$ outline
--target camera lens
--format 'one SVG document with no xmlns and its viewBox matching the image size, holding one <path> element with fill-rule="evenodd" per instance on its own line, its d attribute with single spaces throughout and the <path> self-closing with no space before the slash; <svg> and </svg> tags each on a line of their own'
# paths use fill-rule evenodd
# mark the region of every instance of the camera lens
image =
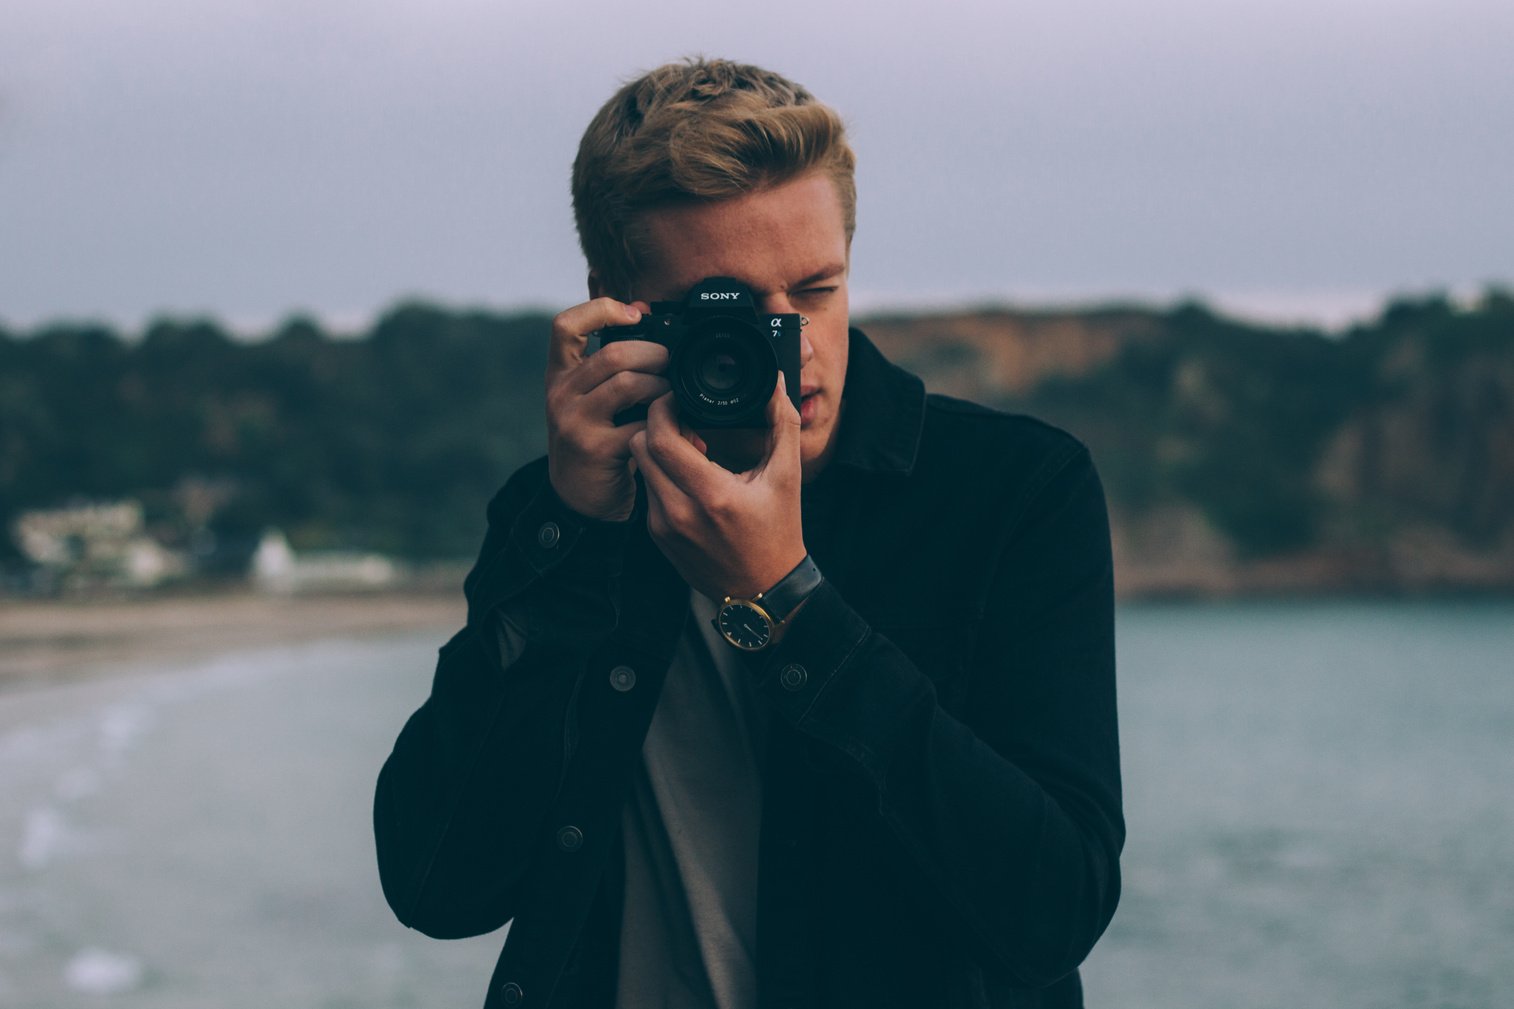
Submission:
<svg viewBox="0 0 1514 1009">
<path fill-rule="evenodd" d="M 708 390 L 720 393 L 727 393 L 739 386 L 741 378 L 741 370 L 735 356 L 725 351 L 717 351 L 708 355 L 700 364 L 700 382 Z"/>
<path fill-rule="evenodd" d="M 687 420 L 697 426 L 759 426 L 777 378 L 777 360 L 771 345 L 755 327 L 741 320 L 724 318 L 693 326 L 671 366 L 677 398 Z"/>
</svg>

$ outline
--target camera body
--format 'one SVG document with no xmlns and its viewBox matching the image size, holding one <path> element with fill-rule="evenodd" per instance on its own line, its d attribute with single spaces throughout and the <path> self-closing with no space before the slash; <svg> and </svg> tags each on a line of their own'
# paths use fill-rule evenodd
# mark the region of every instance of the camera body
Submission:
<svg viewBox="0 0 1514 1009">
<path fill-rule="evenodd" d="M 696 283 L 682 302 L 654 302 L 638 324 L 600 329 L 601 348 L 615 341 L 634 339 L 646 340 L 666 346 L 671 354 L 666 372 L 683 422 L 694 428 L 767 428 L 766 408 L 781 372 L 785 377 L 787 392 L 797 411 L 800 404 L 800 336 L 803 319 L 798 313 L 764 315 L 757 311 L 754 295 L 746 285 L 730 278 L 710 277 Z M 617 426 L 646 417 L 646 405 L 639 403 L 615 415 Z"/>
</svg>

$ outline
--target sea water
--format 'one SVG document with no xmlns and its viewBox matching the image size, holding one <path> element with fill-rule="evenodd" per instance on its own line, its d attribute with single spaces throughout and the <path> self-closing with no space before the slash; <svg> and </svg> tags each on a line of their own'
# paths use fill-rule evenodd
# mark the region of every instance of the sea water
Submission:
<svg viewBox="0 0 1514 1009">
<path fill-rule="evenodd" d="M 1121 731 L 1129 832 L 1120 913 L 1083 969 L 1090 1008 L 1514 1007 L 1514 605 L 1292 603 L 1123 607 L 1119 613 Z M 440 943 L 398 926 L 379 895 L 369 821 L 374 778 L 404 718 L 426 696 L 436 648 L 446 633 L 422 634 L 254 650 L 175 670 L 132 669 L 94 680 L 0 692 L 0 1006 L 7 1009 L 472 1006 L 480 1003 L 502 935 Z"/>
<path fill-rule="evenodd" d="M 1128 830 L 1121 909 L 1084 971 L 1089 1005 L 1129 1009 L 1307 1007 L 1506 1009 L 1514 1006 L 1514 606 L 1508 603 L 1366 604 L 1294 603 L 1128 607 L 1119 612 L 1120 706 Z"/>
</svg>

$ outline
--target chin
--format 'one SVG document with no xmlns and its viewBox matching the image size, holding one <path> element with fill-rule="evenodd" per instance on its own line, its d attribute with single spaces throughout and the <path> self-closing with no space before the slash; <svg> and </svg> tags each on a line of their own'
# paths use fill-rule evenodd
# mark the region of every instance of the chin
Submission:
<svg viewBox="0 0 1514 1009">
<path fill-rule="evenodd" d="M 806 481 L 814 478 L 827 463 L 829 451 L 832 447 L 829 438 L 818 432 L 812 439 L 811 432 L 805 431 L 801 438 L 801 467 Z"/>
</svg>

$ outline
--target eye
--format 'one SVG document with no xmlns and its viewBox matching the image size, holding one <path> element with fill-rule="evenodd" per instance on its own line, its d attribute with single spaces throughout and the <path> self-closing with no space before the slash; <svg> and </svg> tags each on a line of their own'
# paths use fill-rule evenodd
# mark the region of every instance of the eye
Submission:
<svg viewBox="0 0 1514 1009">
<path fill-rule="evenodd" d="M 797 296 L 803 298 L 816 298 L 828 295 L 835 292 L 838 288 L 838 285 L 806 288 L 797 292 Z"/>
</svg>

